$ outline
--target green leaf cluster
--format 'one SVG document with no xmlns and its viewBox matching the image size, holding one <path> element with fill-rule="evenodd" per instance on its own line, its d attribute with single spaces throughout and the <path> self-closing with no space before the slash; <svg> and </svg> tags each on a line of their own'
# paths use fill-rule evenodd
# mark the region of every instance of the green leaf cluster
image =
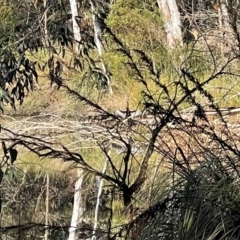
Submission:
<svg viewBox="0 0 240 240">
<path fill-rule="evenodd" d="M 16 170 L 13 164 L 16 160 L 17 159 L 18 151 L 11 146 L 8 149 L 4 141 L 2 143 L 3 156 L 2 161 L 0 167 L 0 185 L 1 185 L 4 175 L 7 175 L 11 180 L 15 178 L 16 176 Z M 2 201 L 1 194 L 0 197 L 0 212 L 1 214 Z M 7 165 L 7 169 L 6 169 L 5 173 L 3 172 L 2 167 L 4 167 L 4 165 Z"/>
<path fill-rule="evenodd" d="M 128 0 L 127 1 L 121 0 L 115 2 L 112 6 L 106 22 L 110 29 L 121 39 L 130 47 L 135 48 L 147 50 L 150 48 L 156 48 L 162 40 L 161 35 L 163 24 L 163 22 L 160 15 L 159 10 L 154 1 L 150 0 L 146 1 Z"/>
</svg>

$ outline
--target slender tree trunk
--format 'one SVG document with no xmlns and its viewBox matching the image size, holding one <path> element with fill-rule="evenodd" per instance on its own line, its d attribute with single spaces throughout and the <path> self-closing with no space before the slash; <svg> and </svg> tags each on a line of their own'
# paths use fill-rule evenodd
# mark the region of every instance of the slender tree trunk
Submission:
<svg viewBox="0 0 240 240">
<path fill-rule="evenodd" d="M 90 2 L 91 4 L 92 16 L 94 28 L 94 38 L 95 42 L 101 62 L 103 74 L 104 74 L 107 80 L 107 84 L 109 89 L 110 95 L 113 95 L 113 91 L 111 85 L 109 74 L 108 74 L 106 66 L 102 58 L 103 47 L 102 40 L 103 35 L 104 31 L 104 23 L 99 18 L 97 14 L 97 10 L 98 11 L 96 7 L 98 3 L 98 0 L 91 0 Z"/>
<path fill-rule="evenodd" d="M 180 14 L 175 0 L 157 0 L 158 5 L 160 10 L 162 14 L 165 25 L 165 30 L 167 35 L 167 39 L 168 47 L 172 49 L 178 46 L 182 46 L 182 38 L 181 27 Z"/>
<path fill-rule="evenodd" d="M 45 214 L 45 224 L 46 228 L 45 233 L 45 240 L 48 240 L 49 230 L 48 231 L 49 219 L 49 173 L 47 173 L 46 178 L 46 196 L 45 205 L 46 209 Z"/>
<path fill-rule="evenodd" d="M 96 179 L 96 181 L 98 189 L 97 200 L 95 210 L 94 226 L 92 240 L 96 240 L 97 239 L 96 236 L 96 232 L 98 220 L 99 207 L 100 203 L 100 197 L 102 193 L 103 179 L 101 177 L 97 176 Z M 104 166 L 102 170 L 102 173 L 105 174 L 107 167 L 108 161 L 107 157 L 104 165 Z"/>
<path fill-rule="evenodd" d="M 85 211 L 85 208 L 83 202 L 84 200 L 82 196 L 82 191 L 81 191 L 83 180 L 83 171 L 82 169 L 78 169 L 77 172 L 78 178 L 75 184 L 74 202 L 73 207 L 73 211 L 72 215 L 71 226 L 69 230 L 69 236 L 68 240 L 75 240 L 76 238 L 76 231 L 79 225 L 81 225 L 81 223 L 83 220 L 83 215 Z"/>
<path fill-rule="evenodd" d="M 75 42 L 73 48 L 74 46 L 74 52 L 75 50 L 77 54 L 79 52 L 81 37 L 80 28 L 78 24 L 76 19 L 78 16 L 78 12 L 76 0 L 70 0 L 70 4 L 72 16 L 73 31 Z"/>
<path fill-rule="evenodd" d="M 221 53 L 225 53 L 224 52 L 225 41 L 227 41 L 230 39 L 225 39 L 227 35 L 228 38 L 231 34 L 230 33 L 230 25 L 229 16 L 226 3 L 225 1 L 221 1 L 220 4 L 218 4 L 216 8 L 217 8 L 218 12 L 218 18 L 220 34 L 220 38 L 222 39 L 221 44 Z"/>
<path fill-rule="evenodd" d="M 83 219 L 83 215 L 85 211 L 85 207 L 83 206 L 86 204 L 83 204 L 84 200 L 82 196 L 82 190 L 81 192 L 83 180 L 83 170 L 81 169 L 77 169 L 77 176 L 78 178 L 75 184 L 74 201 L 73 206 L 73 210 L 71 222 L 71 226 L 69 230 L 69 236 L 68 240 L 75 240 L 76 238 L 76 230 L 78 226 L 82 223 Z M 72 16 L 73 27 L 73 31 L 75 42 L 73 47 L 75 52 L 78 53 L 80 48 L 80 44 L 81 38 L 80 28 L 76 20 L 76 17 L 78 17 L 78 13 L 76 0 L 70 0 L 70 4 Z"/>
<path fill-rule="evenodd" d="M 46 42 L 47 47 L 48 45 L 48 38 L 47 23 L 47 0 L 44 0 L 44 39 Z"/>
<path fill-rule="evenodd" d="M 229 28 L 230 26 L 229 16 L 227 8 L 227 5 L 224 0 L 220 5 L 219 10 L 219 23 L 221 20 L 221 27 L 225 28 Z"/>
</svg>

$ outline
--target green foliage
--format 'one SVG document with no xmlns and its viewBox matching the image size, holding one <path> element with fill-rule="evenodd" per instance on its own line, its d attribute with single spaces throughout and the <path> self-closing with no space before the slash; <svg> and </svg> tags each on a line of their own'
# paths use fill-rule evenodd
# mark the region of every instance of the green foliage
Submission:
<svg viewBox="0 0 240 240">
<path fill-rule="evenodd" d="M 4 107 L 4 102 L 12 104 L 13 102 L 9 96 L 8 92 L 2 89 L 0 85 L 0 109 L 3 113 Z"/>
<path fill-rule="evenodd" d="M 137 1 L 129 0 L 127 1 L 116 1 L 112 6 L 107 20 L 107 24 L 111 30 L 131 48 L 135 48 L 147 50 L 156 48 L 161 42 L 161 27 L 164 25 L 159 14 L 159 11 L 154 1 L 150 0 L 141 2 Z"/>
<path fill-rule="evenodd" d="M 43 14 L 42 8 L 31 9 L 28 26 L 25 18 L 28 12 L 23 8 L 23 15 L 9 18 L 5 26 L 11 34 L 8 40 L 2 35 L 1 75 L 2 73 L 0 100 L 12 103 L 16 100 L 22 104 L 26 91 L 33 90 L 33 83 L 37 81 L 39 74 L 35 68 L 36 63 L 30 55 L 39 50 L 38 66 L 40 70 L 48 74 L 52 86 L 62 87 L 77 99 L 76 106 L 78 112 L 79 103 L 87 104 L 86 113 L 91 106 L 95 110 L 105 114 L 99 121 L 89 125 L 82 122 L 73 123 L 69 120 L 58 119 L 56 128 L 43 124 L 39 131 L 35 125 L 33 132 L 27 128 L 26 135 L 19 129 L 19 135 L 15 135 L 10 131 L 5 130 L 12 138 L 23 139 L 20 143 L 40 156 L 75 161 L 75 166 L 84 168 L 88 173 L 83 184 L 84 194 L 92 197 L 92 209 L 95 203 L 95 193 L 92 187 L 95 181 L 95 174 L 104 178 L 110 182 L 111 186 L 105 189 L 117 188 L 122 194 L 121 202 L 101 204 L 105 207 L 112 207 L 114 216 L 111 220 L 114 226 L 126 223 L 126 218 L 117 211 L 132 205 L 135 211 L 142 207 L 139 219 L 145 224 L 129 223 L 129 229 L 136 224 L 140 233 L 138 239 L 223 239 L 227 237 L 238 240 L 237 227 L 240 213 L 238 179 L 238 173 L 232 164 L 221 164 L 222 158 L 209 158 L 201 164 L 197 163 L 192 169 L 189 161 L 179 146 L 194 143 L 195 131 L 208 132 L 203 136 L 211 139 L 211 144 L 220 146 L 219 152 L 225 152 L 226 148 L 236 154 L 235 145 L 228 147 L 224 140 L 220 141 L 213 128 L 205 117 L 203 105 L 198 99 L 202 99 L 218 113 L 218 118 L 222 117 L 215 103 L 215 96 L 205 86 L 215 80 L 224 79 L 225 67 L 219 70 L 221 63 L 221 55 L 211 51 L 201 51 L 193 45 L 191 50 L 186 48 L 169 51 L 164 47 L 163 23 L 155 1 L 120 0 L 112 3 L 106 22 L 108 27 L 103 38 L 106 42 L 103 58 L 112 75 L 115 96 L 108 100 L 107 107 L 93 103 L 90 99 L 97 99 L 94 88 L 105 91 L 107 84 L 107 75 L 101 69 L 101 60 L 94 50 L 94 45 L 87 41 L 82 43 L 82 47 L 78 53 L 74 52 L 72 35 L 66 28 L 67 16 L 63 9 L 51 18 L 47 29 L 50 33 L 48 42 L 45 36 L 41 35 L 44 26 L 40 24 L 35 32 L 34 20 L 36 11 Z M 17 160 L 18 151 L 12 147 L 7 147 L 4 140 L 3 144 L 4 160 L 8 165 L 6 172 L 8 182 L 21 183 L 30 193 L 33 189 L 35 198 L 42 199 L 38 195 L 43 185 L 46 173 L 50 172 L 50 162 L 45 165 L 29 156 L 29 163 L 24 161 L 27 171 L 23 173 L 11 164 Z M 118 119 L 104 110 L 113 106 L 113 100 L 119 103 L 131 101 L 130 106 L 138 106 L 140 101 L 147 111 L 144 122 L 127 119 Z M 201 152 L 192 148 L 186 150 L 186 155 L 196 155 L 202 160 L 202 151 L 214 153 L 215 149 L 197 142 Z M 176 167 L 165 174 L 161 174 L 160 165 L 165 160 Z M 182 111 L 187 105 L 195 111 L 187 119 Z M 120 153 L 107 154 L 107 147 L 119 149 L 118 143 L 122 144 Z M 106 173 L 100 173 L 106 158 L 110 163 Z M 58 175 L 53 173 L 51 181 L 62 179 L 62 171 Z M 25 179 L 26 173 L 35 181 L 28 189 L 29 179 Z M 197 117 L 204 123 L 204 127 L 195 123 Z M 133 151 L 134 145 L 141 150 L 141 155 Z M 36 178 L 41 181 L 36 192 L 35 183 Z M 66 139 L 68 134 L 73 135 L 69 143 Z M 66 55 L 66 48 L 70 48 L 70 57 Z M 185 142 L 184 134 L 188 134 L 189 142 Z M 56 205 L 58 194 L 56 189 L 54 203 Z M 59 168 L 62 163 L 58 165 L 53 162 L 53 168 Z M 156 167 L 156 177 L 151 178 Z M 53 14 L 54 7 L 48 10 Z M 138 220 L 138 212 L 134 216 Z M 38 45 L 32 45 L 35 40 Z M 19 198 L 27 200 L 26 196 Z M 35 206 L 34 200 L 30 205 Z M 67 77 L 73 81 L 66 81 Z M 10 16 L 5 14 L 5 19 Z M 227 140 L 232 137 L 227 135 Z M 172 137 L 170 142 L 167 137 Z M 91 186 L 86 190 L 87 185 Z M 15 14 L 17 9 L 15 4 Z"/>
<path fill-rule="evenodd" d="M 63 31 L 65 18 L 67 14 L 63 14 L 62 10 L 63 1 L 58 5 L 58 1 L 50 2 L 48 8 L 48 14 L 52 12 L 52 15 L 48 22 L 50 23 L 54 23 L 55 28 L 51 30 L 50 25 L 47 25 L 49 34 L 49 36 L 44 36 L 45 27 L 43 23 L 39 20 L 40 16 L 43 16 L 45 11 L 42 6 L 37 6 L 28 2 L 20 1 L 3 1 L 1 6 L 0 4 L 3 15 L 1 15 L 0 38 L 0 85 L 1 89 L 0 100 L 0 108 L 3 112 L 4 101 L 14 107 L 16 102 L 22 104 L 28 91 L 33 90 L 33 86 L 38 80 L 38 72 L 35 67 L 36 63 L 40 67 L 41 71 L 45 67 L 47 63 L 42 59 L 32 57 L 33 53 L 46 48 L 45 54 L 47 53 L 51 56 L 52 52 L 57 53 L 54 47 L 49 40 L 54 38 L 64 37 L 65 32 Z M 72 38 L 68 38 L 63 44 L 68 45 L 72 43 Z M 61 16 L 61 21 L 57 21 L 54 16 L 55 10 L 57 13 L 57 17 Z M 59 80 L 59 76 L 56 76 L 54 80 Z M 59 73 L 53 72 L 53 74 L 59 75 Z M 52 75 L 50 80 L 53 80 Z"/>
<path fill-rule="evenodd" d="M 21 105 L 25 96 L 25 92 L 33 88 L 33 82 L 37 80 L 37 73 L 35 69 L 35 64 L 26 57 L 25 53 L 32 43 L 30 42 L 32 41 L 36 42 L 37 40 L 32 38 L 33 35 L 29 33 L 24 33 L 25 29 L 29 27 L 24 23 L 24 19 L 20 18 L 16 18 L 17 14 L 14 14 L 19 10 L 17 5 L 11 5 L 10 3 L 6 3 L 3 7 L 8 9 L 8 13 L 5 17 L 5 21 L 2 21 L 0 38 L 0 92 L 0 108 L 3 112 L 3 106 L 4 102 L 9 103 L 14 107 L 15 105 L 15 101 L 19 101 Z M 25 28 L 20 27 L 24 25 Z"/>
<path fill-rule="evenodd" d="M 141 236 L 137 239 L 182 239 L 186 240 L 195 239 L 239 239 L 240 235 L 238 230 L 239 226 L 240 206 L 239 201 L 240 197 L 239 190 L 239 180 L 236 173 L 232 175 L 222 164 L 220 159 L 213 159 L 208 162 L 203 164 L 197 168 L 185 178 L 180 177 L 172 187 L 170 191 L 163 192 L 158 196 L 162 196 L 153 207 L 154 214 L 144 230 L 142 231 Z M 230 168 L 234 168 L 233 164 Z M 147 214 L 145 217 L 149 217 Z"/>
<path fill-rule="evenodd" d="M 5 27 L 8 23 L 9 25 L 9 21 L 11 17 L 11 11 L 12 9 L 10 5 L 8 5 L 8 1 L 0 1 L 0 10 L 1 14 L 0 19 L 1 25 L 2 23 Z"/>
</svg>

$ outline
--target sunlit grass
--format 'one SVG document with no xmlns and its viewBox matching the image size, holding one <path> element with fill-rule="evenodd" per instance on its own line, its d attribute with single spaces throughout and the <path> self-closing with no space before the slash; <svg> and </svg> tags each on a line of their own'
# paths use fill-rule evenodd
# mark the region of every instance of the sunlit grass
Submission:
<svg viewBox="0 0 240 240">
<path fill-rule="evenodd" d="M 76 171 L 72 169 L 72 163 L 66 162 L 64 162 L 59 159 L 42 159 L 32 153 L 24 151 L 19 152 L 19 157 L 15 165 L 19 168 L 23 170 L 32 171 L 37 173 L 41 173 L 53 175 L 58 175 L 62 174 L 67 173 L 70 175 L 75 175 Z"/>
</svg>

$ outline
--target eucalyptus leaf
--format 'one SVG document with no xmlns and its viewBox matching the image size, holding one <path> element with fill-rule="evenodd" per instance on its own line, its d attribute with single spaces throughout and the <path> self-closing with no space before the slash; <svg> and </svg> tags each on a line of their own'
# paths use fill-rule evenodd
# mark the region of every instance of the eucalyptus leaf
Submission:
<svg viewBox="0 0 240 240">
<path fill-rule="evenodd" d="M 5 156 L 7 153 L 7 148 L 5 142 L 3 140 L 2 144 L 2 148 Z"/>
<path fill-rule="evenodd" d="M 16 149 L 11 148 L 9 149 L 11 160 L 12 165 L 16 160 L 17 159 L 18 151 Z"/>
<path fill-rule="evenodd" d="M 3 172 L 1 168 L 0 171 L 0 184 L 2 181 L 4 173 Z"/>
</svg>

